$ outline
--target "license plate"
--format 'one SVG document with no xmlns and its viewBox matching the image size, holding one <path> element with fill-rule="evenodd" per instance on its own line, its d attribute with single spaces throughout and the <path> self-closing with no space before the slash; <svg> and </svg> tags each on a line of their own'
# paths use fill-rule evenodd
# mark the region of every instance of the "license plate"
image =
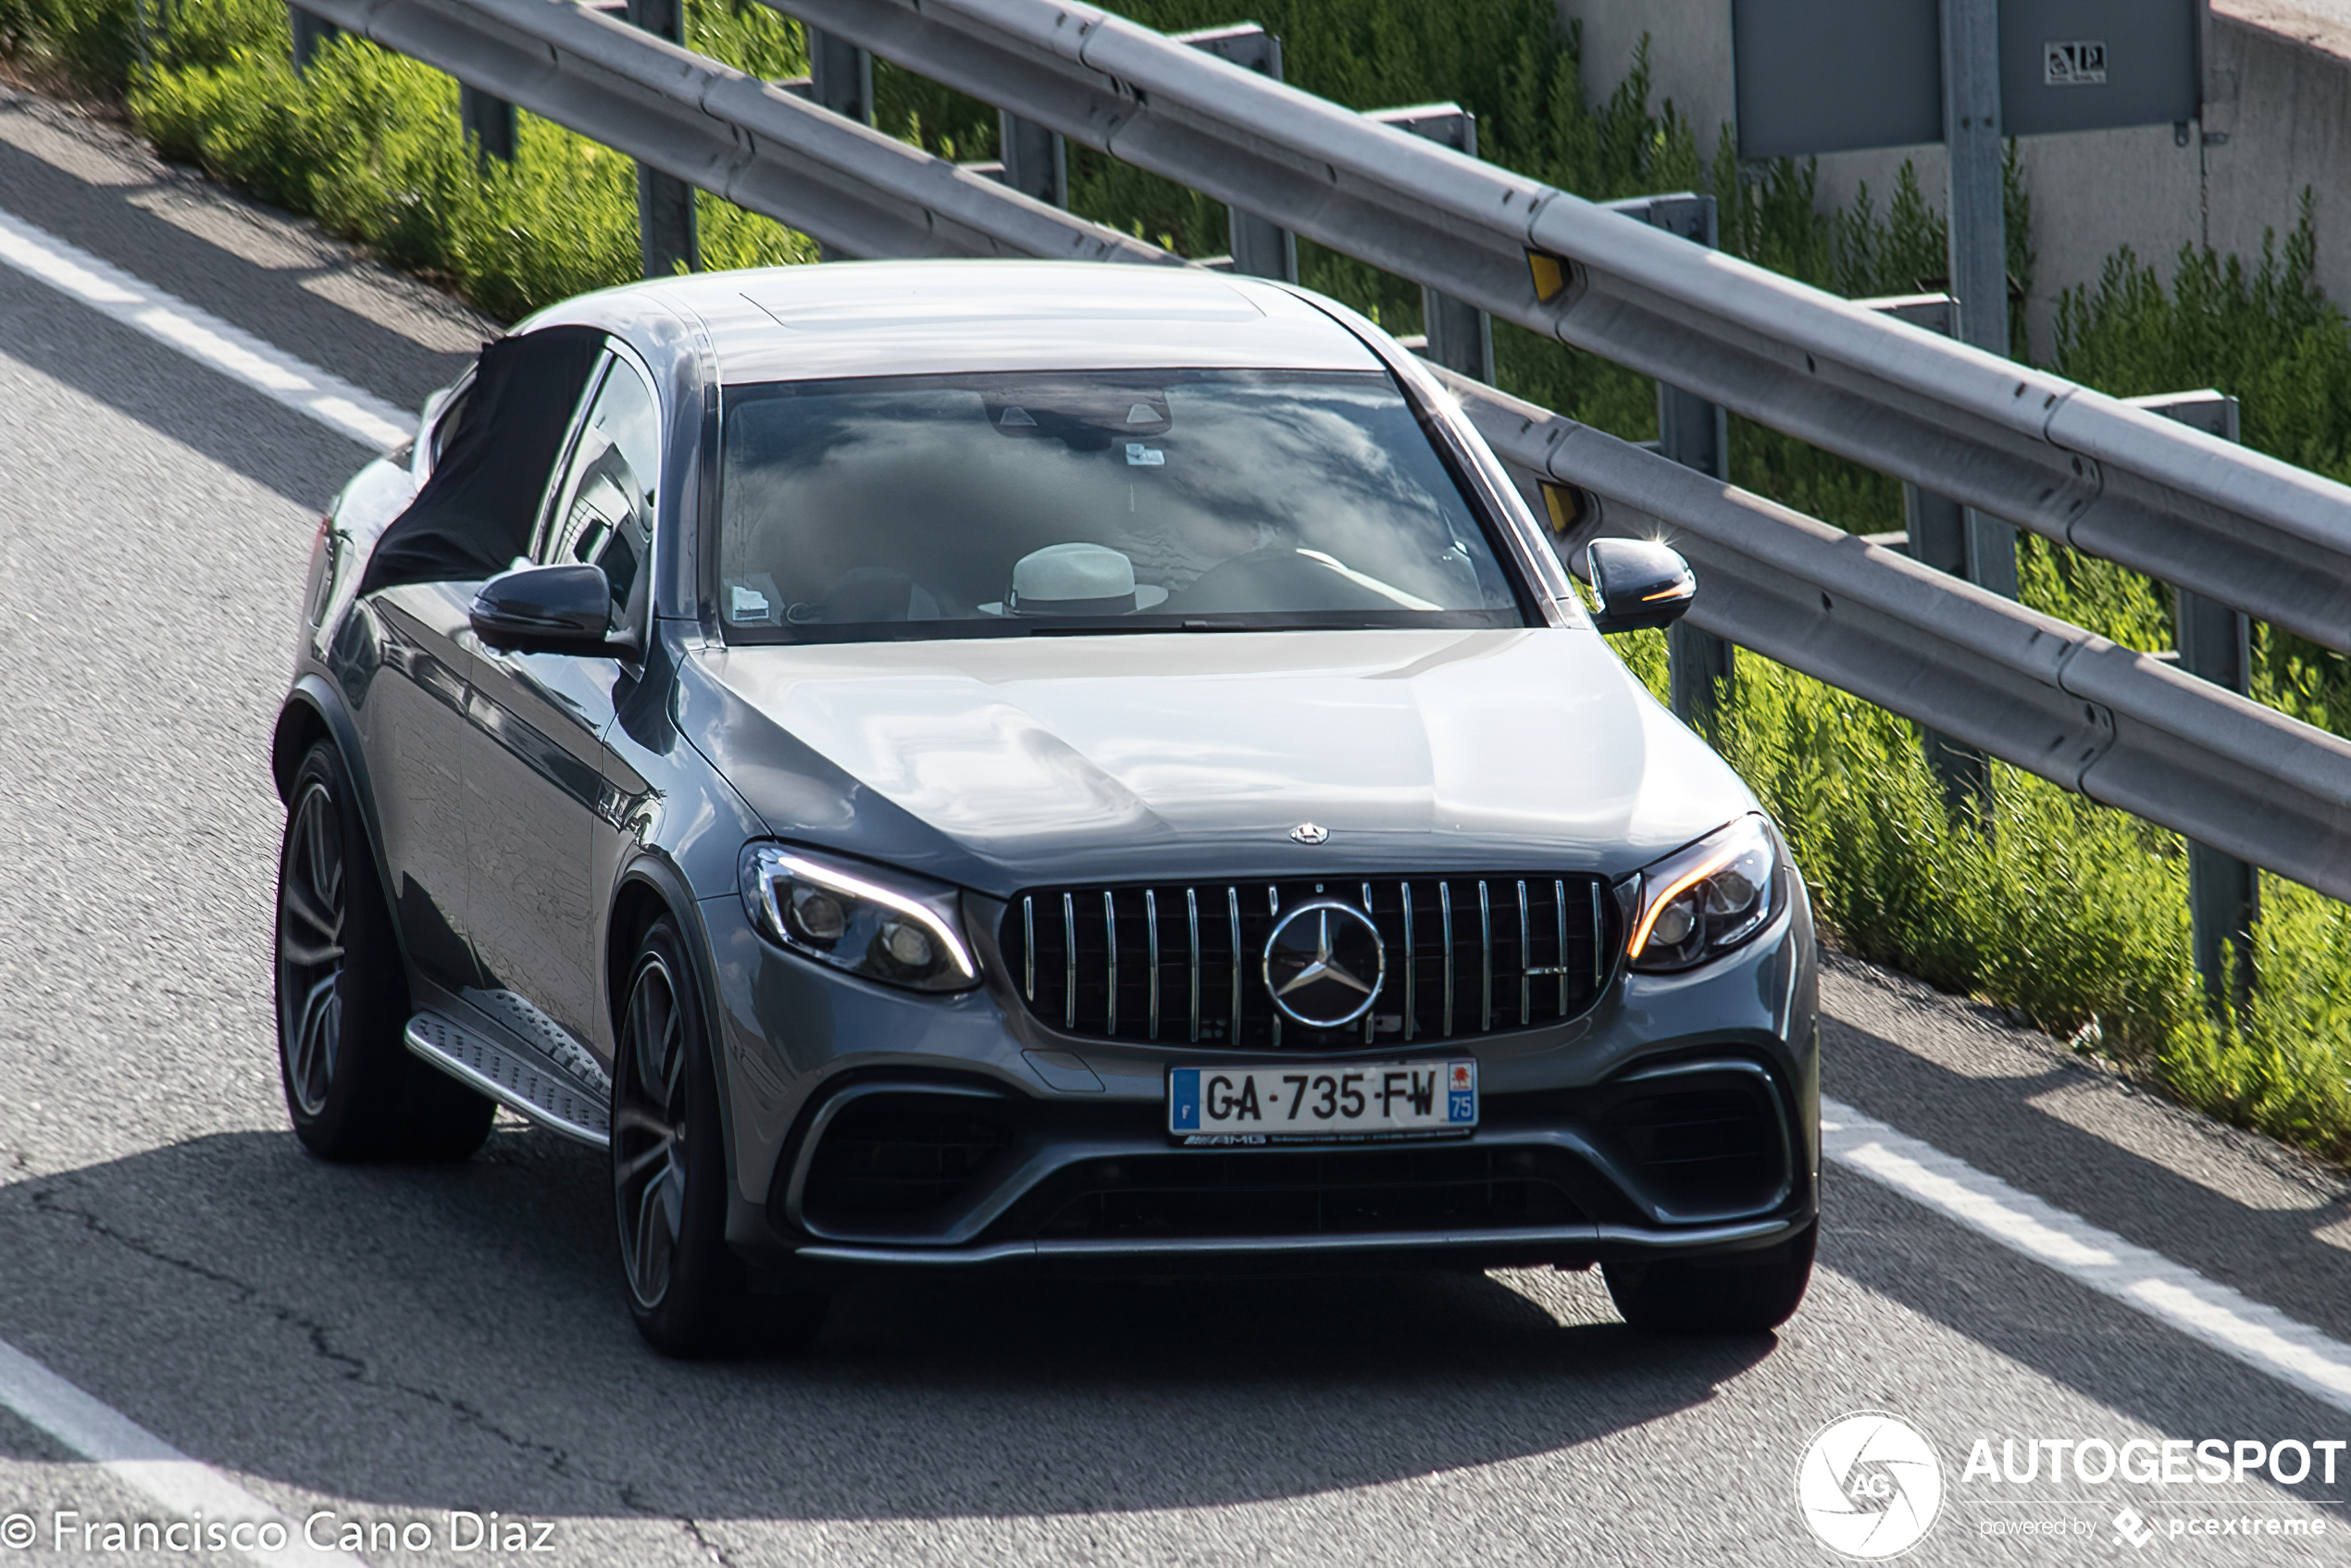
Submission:
<svg viewBox="0 0 2351 1568">
<path fill-rule="evenodd" d="M 1423 1060 L 1338 1065 L 1247 1065 L 1174 1068 L 1168 1076 L 1168 1131 L 1187 1146 L 1274 1143 L 1383 1141 L 1474 1131 L 1478 1118 L 1476 1067 L 1474 1060 Z"/>
</svg>

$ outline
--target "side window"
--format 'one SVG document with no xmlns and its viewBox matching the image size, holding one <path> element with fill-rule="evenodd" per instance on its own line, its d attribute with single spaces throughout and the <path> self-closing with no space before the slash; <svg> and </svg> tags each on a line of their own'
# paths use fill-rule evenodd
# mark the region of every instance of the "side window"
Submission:
<svg viewBox="0 0 2351 1568">
<path fill-rule="evenodd" d="M 472 385 L 468 383 L 454 393 L 444 404 L 435 419 L 430 435 L 430 459 L 433 466 L 438 465 L 462 421 L 464 412 L 472 392 Z"/>
<path fill-rule="evenodd" d="M 601 565 L 612 585 L 615 629 L 629 622 L 644 590 L 642 565 L 649 560 L 659 467 L 658 407 L 641 375 L 628 361 L 611 355 L 573 447 L 558 475 L 536 560 L 542 564 L 573 561 Z"/>
</svg>

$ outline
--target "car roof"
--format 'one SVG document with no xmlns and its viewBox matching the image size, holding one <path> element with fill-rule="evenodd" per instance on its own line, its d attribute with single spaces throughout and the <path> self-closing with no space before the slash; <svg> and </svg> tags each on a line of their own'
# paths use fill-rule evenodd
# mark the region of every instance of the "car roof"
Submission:
<svg viewBox="0 0 2351 1568">
<path fill-rule="evenodd" d="M 1383 362 L 1361 338 L 1302 294 L 1266 281 L 1194 268 L 1073 262 L 953 260 L 830 263 L 690 275 L 631 285 L 569 302 L 530 323 L 607 320 L 655 303 L 704 324 L 723 383 L 969 371 L 1184 367 L 1381 370 Z"/>
</svg>

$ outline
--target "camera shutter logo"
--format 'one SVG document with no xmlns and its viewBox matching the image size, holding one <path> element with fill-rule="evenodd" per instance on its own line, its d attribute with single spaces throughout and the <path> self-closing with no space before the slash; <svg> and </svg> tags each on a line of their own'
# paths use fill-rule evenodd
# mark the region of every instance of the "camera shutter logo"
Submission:
<svg viewBox="0 0 2351 1568">
<path fill-rule="evenodd" d="M 1835 1420 L 1813 1437 L 1799 1461 L 1796 1488 L 1797 1504 L 1813 1534 L 1824 1545 L 1847 1557 L 1880 1561 L 1899 1555 L 1926 1536 L 1944 1499 L 1941 1467 L 1933 1447 L 1921 1433 L 1895 1416 L 1877 1412 L 1858 1412 Z"/>
</svg>

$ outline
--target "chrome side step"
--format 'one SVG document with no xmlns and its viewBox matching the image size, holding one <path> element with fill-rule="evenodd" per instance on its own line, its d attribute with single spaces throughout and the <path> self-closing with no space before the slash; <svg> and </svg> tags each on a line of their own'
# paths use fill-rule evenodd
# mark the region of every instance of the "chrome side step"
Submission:
<svg viewBox="0 0 2351 1568">
<path fill-rule="evenodd" d="M 581 1082 L 537 1053 L 519 1051 L 431 1012 L 417 1013 L 407 1024 L 404 1039 L 408 1049 L 425 1061 L 552 1130 L 600 1149 L 609 1147 L 609 1094 Z"/>
</svg>

